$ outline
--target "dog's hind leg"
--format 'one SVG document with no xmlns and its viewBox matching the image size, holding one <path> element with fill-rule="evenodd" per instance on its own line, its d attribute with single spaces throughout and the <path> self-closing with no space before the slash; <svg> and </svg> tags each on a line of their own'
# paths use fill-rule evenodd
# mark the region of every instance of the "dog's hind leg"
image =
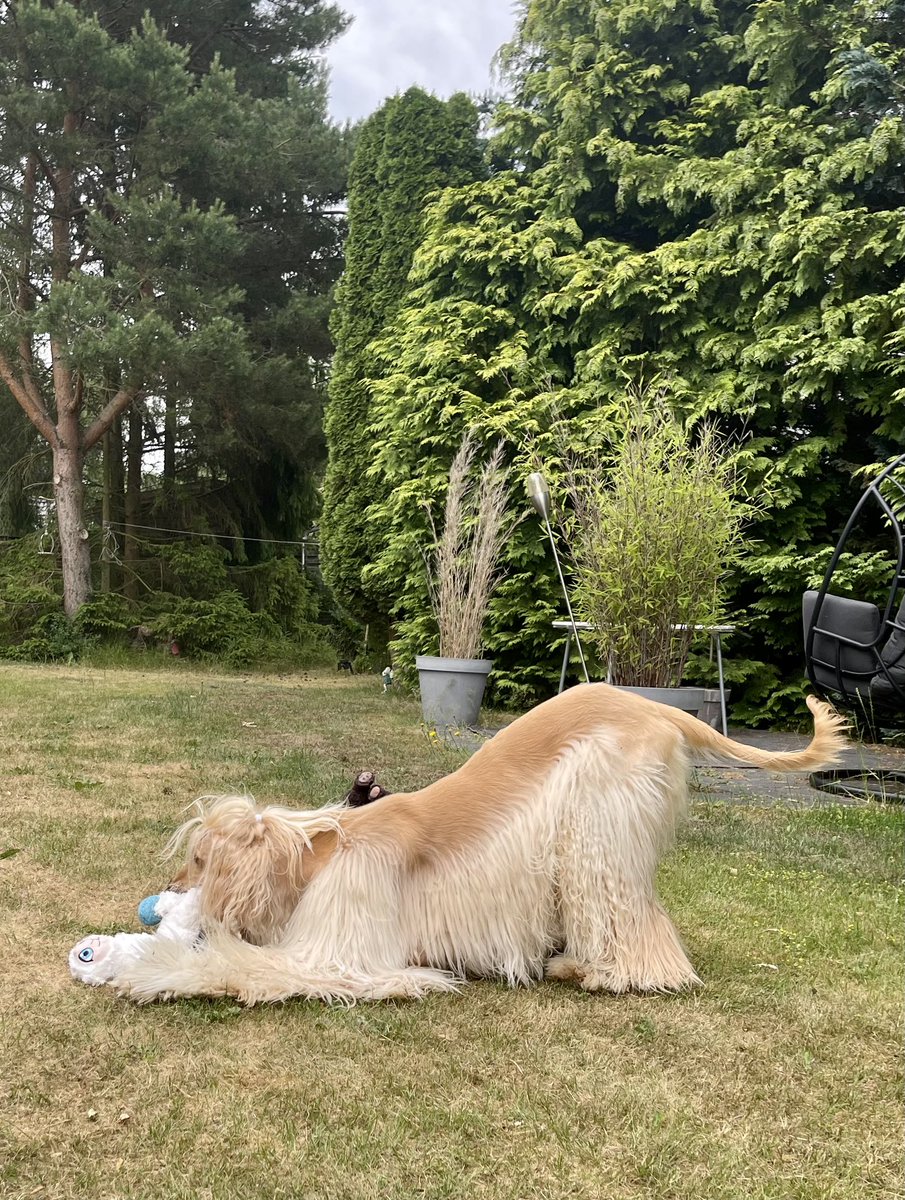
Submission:
<svg viewBox="0 0 905 1200">
<path fill-rule="evenodd" d="M 595 947 L 589 944 L 585 957 L 578 954 L 572 959 L 551 960 L 549 974 L 552 978 L 572 978 L 588 991 L 627 992 L 677 991 L 700 982 L 683 948 L 672 921 L 656 899 L 652 898 L 638 903 L 635 910 L 618 913 L 614 922 L 612 940 L 603 955 L 595 955 Z"/>
<path fill-rule="evenodd" d="M 659 754 L 630 759 L 597 740 L 582 742 L 562 764 L 552 784 L 561 790 L 562 813 L 557 850 L 557 876 L 564 952 L 547 963 L 547 977 L 577 981 L 584 989 L 617 992 L 677 990 L 699 981 L 670 919 L 656 897 L 654 882 L 659 858 L 670 839 L 685 797 L 684 761 L 674 745 L 658 746 Z"/>
</svg>

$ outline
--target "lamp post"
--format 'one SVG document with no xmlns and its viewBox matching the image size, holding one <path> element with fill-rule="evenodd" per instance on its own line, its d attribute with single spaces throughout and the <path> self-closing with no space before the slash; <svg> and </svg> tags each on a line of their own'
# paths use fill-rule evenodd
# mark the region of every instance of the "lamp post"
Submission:
<svg viewBox="0 0 905 1200">
<path fill-rule="evenodd" d="M 543 475 L 539 472 L 534 472 L 527 477 L 526 490 L 533 506 L 544 522 L 550 542 L 571 625 L 571 634 L 577 645 L 585 682 L 590 682 L 589 675 L 560 562 L 556 546 L 550 519 L 552 508 L 549 488 Z"/>
</svg>

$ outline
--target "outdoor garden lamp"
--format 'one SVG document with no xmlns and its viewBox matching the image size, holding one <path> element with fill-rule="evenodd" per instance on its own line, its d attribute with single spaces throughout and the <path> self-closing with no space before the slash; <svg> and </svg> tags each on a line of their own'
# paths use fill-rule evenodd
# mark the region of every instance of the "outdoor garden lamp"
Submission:
<svg viewBox="0 0 905 1200">
<path fill-rule="evenodd" d="M 526 484 L 527 493 L 534 508 L 543 519 L 550 542 L 571 625 L 571 632 L 577 646 L 584 676 L 586 682 L 590 682 L 589 676 L 568 592 L 561 567 L 550 519 L 552 510 L 550 490 L 542 473 L 534 472 L 529 475 Z"/>
<path fill-rule="evenodd" d="M 528 476 L 526 486 L 529 497 L 534 507 L 549 526 L 551 511 L 551 498 L 549 488 L 543 475 L 539 472 L 534 472 Z"/>
</svg>

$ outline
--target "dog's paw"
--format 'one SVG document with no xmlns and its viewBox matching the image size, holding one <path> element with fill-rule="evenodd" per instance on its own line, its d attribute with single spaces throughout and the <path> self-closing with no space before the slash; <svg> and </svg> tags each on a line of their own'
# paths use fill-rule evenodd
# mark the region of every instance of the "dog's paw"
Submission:
<svg viewBox="0 0 905 1200">
<path fill-rule="evenodd" d="M 598 967 L 586 967 L 581 969 L 579 980 L 582 989 L 589 992 L 597 992 L 604 991 L 619 994 L 631 989 L 628 981 L 620 978 L 611 970 Z"/>
<path fill-rule="evenodd" d="M 563 954 L 559 954 L 551 957 L 545 964 L 545 977 L 549 980 L 565 982 L 580 982 L 584 975 L 584 969 L 574 957 Z"/>
<path fill-rule="evenodd" d="M 604 991 L 618 995 L 630 992 L 641 994 L 680 992 L 701 982 L 689 965 L 688 970 L 654 975 L 650 974 L 632 974 L 613 965 L 603 964 L 595 964 L 584 968 L 578 968 L 581 972 L 580 985 L 584 990 L 591 992 Z"/>
<path fill-rule="evenodd" d="M 605 991 L 619 993 L 630 989 L 630 984 L 628 980 L 620 978 L 609 964 L 599 962 L 589 963 L 580 961 L 568 955 L 557 955 L 550 958 L 546 964 L 545 973 L 546 979 L 579 984 L 582 989 L 591 992 Z"/>
</svg>

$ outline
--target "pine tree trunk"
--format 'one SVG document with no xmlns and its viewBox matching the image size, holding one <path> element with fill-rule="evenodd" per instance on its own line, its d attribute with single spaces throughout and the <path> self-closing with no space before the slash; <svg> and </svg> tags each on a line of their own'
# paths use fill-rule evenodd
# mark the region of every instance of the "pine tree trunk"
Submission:
<svg viewBox="0 0 905 1200">
<path fill-rule="evenodd" d="M 102 476 L 102 518 L 103 540 L 101 552 L 101 593 L 111 593 L 113 586 L 113 563 L 110 553 L 110 540 L 113 535 L 111 523 L 115 519 L 114 514 L 116 479 L 114 456 L 121 455 L 121 448 L 117 440 L 117 429 L 112 427 L 104 434 L 102 446 L 103 459 Z"/>
<path fill-rule="evenodd" d="M 136 400 L 129 413 L 129 427 L 126 457 L 126 472 L 124 510 L 125 536 L 124 543 L 124 559 L 125 571 L 124 590 L 127 597 L 132 600 L 138 600 L 138 579 L 137 572 L 139 549 L 135 527 L 140 521 L 142 458 L 143 447 L 142 424 L 143 416 L 140 403 Z"/>
<path fill-rule="evenodd" d="M 110 509 L 114 532 L 112 543 L 117 552 L 117 558 L 112 567 L 111 574 L 111 583 L 113 590 L 119 590 L 122 586 L 122 564 L 119 558 L 119 551 L 122 545 L 123 534 L 125 477 L 123 455 L 123 431 L 122 416 L 117 416 L 110 430 L 111 450 L 109 463 L 110 473 Z"/>
<path fill-rule="evenodd" d="M 174 484 L 176 476 L 176 444 L 177 410 L 176 400 L 168 390 L 165 400 L 164 436 L 163 445 L 163 478 L 170 487 Z"/>
<path fill-rule="evenodd" d="M 88 533 L 84 526 L 84 488 L 82 480 L 83 456 L 76 437 L 73 444 L 64 444 L 54 447 L 53 456 L 54 474 L 53 479 L 58 531 L 61 551 L 64 595 L 64 613 L 71 619 L 91 597 L 91 565 Z"/>
</svg>

